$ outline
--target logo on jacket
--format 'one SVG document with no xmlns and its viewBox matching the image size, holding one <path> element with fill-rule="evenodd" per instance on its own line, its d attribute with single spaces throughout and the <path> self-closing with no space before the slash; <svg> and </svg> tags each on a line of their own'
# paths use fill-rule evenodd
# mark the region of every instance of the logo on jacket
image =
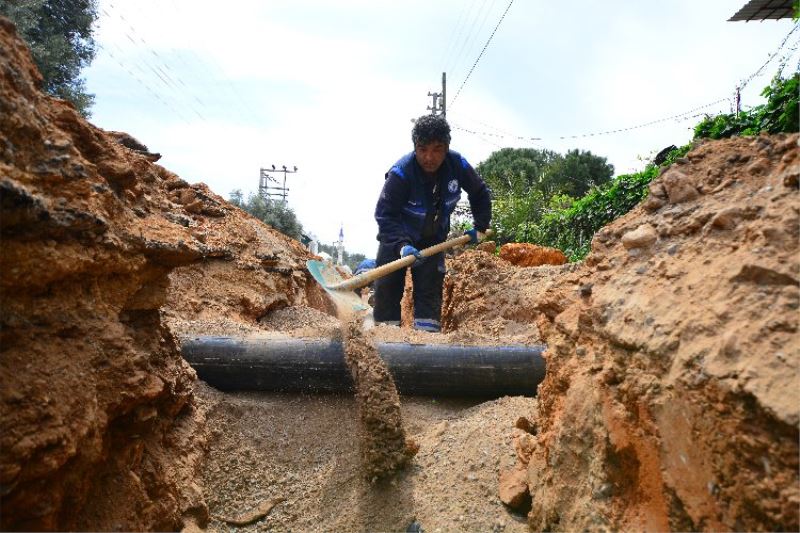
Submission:
<svg viewBox="0 0 800 533">
<path fill-rule="evenodd" d="M 456 193 L 459 188 L 458 181 L 454 179 L 448 182 L 448 189 L 450 193 Z"/>
</svg>

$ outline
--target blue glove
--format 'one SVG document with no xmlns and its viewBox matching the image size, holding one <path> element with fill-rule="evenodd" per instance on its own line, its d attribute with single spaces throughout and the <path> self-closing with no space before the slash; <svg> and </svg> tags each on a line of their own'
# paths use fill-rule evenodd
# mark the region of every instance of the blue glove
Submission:
<svg viewBox="0 0 800 533">
<path fill-rule="evenodd" d="M 401 249 L 400 254 L 401 258 L 411 255 L 416 256 L 416 261 L 412 264 L 412 268 L 418 266 L 424 262 L 426 258 L 422 256 L 420 252 L 414 247 L 410 245 L 404 245 Z"/>
<path fill-rule="evenodd" d="M 469 235 L 470 237 L 470 244 L 478 244 L 478 233 L 476 229 L 472 228 L 464 232 L 464 235 Z"/>
</svg>

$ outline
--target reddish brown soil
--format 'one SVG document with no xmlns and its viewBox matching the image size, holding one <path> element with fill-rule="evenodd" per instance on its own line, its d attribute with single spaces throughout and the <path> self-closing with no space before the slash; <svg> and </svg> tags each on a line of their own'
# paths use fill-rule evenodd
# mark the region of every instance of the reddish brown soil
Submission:
<svg viewBox="0 0 800 533">
<path fill-rule="evenodd" d="M 509 262 L 514 265 L 522 267 L 534 267 L 544 265 L 560 265 L 566 263 L 567 259 L 563 252 L 554 248 L 539 246 L 528 243 L 508 243 L 501 246 L 499 250 L 499 257 Z"/>
<path fill-rule="evenodd" d="M 534 501 L 529 521 L 533 529 L 692 530 L 797 530 L 800 499 L 798 480 L 798 425 L 800 404 L 798 319 L 800 266 L 798 258 L 800 160 L 797 134 L 734 139 L 701 144 L 654 182 L 648 201 L 595 235 L 591 254 L 582 265 L 521 270 L 485 255 L 462 256 L 447 281 L 449 298 L 444 321 L 451 328 L 475 327 L 489 318 L 538 324 L 547 345 L 547 376 L 539 391 L 538 434 L 526 457 L 528 485 Z"/>
<path fill-rule="evenodd" d="M 427 531 L 626 530 L 797 530 L 800 490 L 798 480 L 800 256 L 798 135 L 734 139 L 700 144 L 653 183 L 647 201 L 597 234 L 584 263 L 520 268 L 488 253 L 471 250 L 447 262 L 442 335 L 383 326 L 352 335 L 358 353 L 369 353 L 369 340 L 479 344 L 547 343 L 547 376 L 536 399 L 520 396 L 487 402 L 404 397 L 387 412 L 391 427 L 371 442 L 397 460 L 408 436 L 420 449 L 403 469 L 374 483 L 365 478 L 358 398 L 248 392 L 223 394 L 200 382 L 179 355 L 179 336 L 200 334 L 330 336 L 339 329 L 331 304 L 303 267 L 309 254 L 299 245 L 238 210 L 200 184 L 190 185 L 151 160 L 155 157 L 127 147 L 82 119 L 70 105 L 39 92 L 40 77 L 12 26 L 0 18 L 0 205 L 2 209 L 0 352 L 0 526 L 5 529 L 168 530 L 183 528 L 230 531 L 229 520 L 252 521 L 236 530 L 360 531 L 405 529 L 414 521 Z M 503 477 L 503 498 L 520 500 L 524 509 L 513 511 L 498 498 Z"/>
<path fill-rule="evenodd" d="M 169 529 L 180 527 L 184 515 L 203 519 L 207 511 L 194 479 L 201 454 L 202 437 L 195 439 L 195 430 L 205 422 L 193 399 L 193 372 L 182 359 L 172 335 L 159 318 L 171 269 L 197 261 L 207 252 L 189 233 L 164 217 L 167 200 L 163 184 L 176 178 L 118 145 L 87 123 L 65 102 L 43 96 L 38 89 L 41 79 L 11 23 L 0 17 L 0 192 L 2 196 L 2 243 L 0 293 L 2 299 L 0 377 L 0 482 L 3 486 L 0 521 L 3 529 Z"/>
<path fill-rule="evenodd" d="M 229 318 L 240 323 L 255 320 L 277 306 L 326 302 L 303 268 L 308 254 L 301 246 L 242 213 L 200 184 L 192 186 L 150 160 L 154 158 L 120 145 L 113 137 L 87 123 L 68 103 L 40 93 L 41 78 L 11 23 L 0 17 L 0 187 L 2 214 L 0 373 L 0 485 L 0 526 L 4 529 L 179 530 L 187 519 L 205 525 L 209 514 L 197 479 L 206 441 L 205 409 L 194 393 L 195 372 L 182 360 L 174 335 L 162 318 L 177 314 L 187 320 L 237 309 Z M 215 301 L 205 300 L 204 283 L 215 284 Z M 179 303 L 172 298 L 176 291 L 183 293 Z"/>
<path fill-rule="evenodd" d="M 404 467 L 418 450 L 418 445 L 406 438 L 400 410 L 400 399 L 393 379 L 386 365 L 379 356 L 374 344 L 363 332 L 363 316 L 356 316 L 345 325 L 344 339 L 345 361 L 350 371 L 355 388 L 355 395 L 359 413 L 360 433 L 359 445 L 361 450 L 362 464 L 366 478 L 372 480 L 384 477 Z"/>
</svg>

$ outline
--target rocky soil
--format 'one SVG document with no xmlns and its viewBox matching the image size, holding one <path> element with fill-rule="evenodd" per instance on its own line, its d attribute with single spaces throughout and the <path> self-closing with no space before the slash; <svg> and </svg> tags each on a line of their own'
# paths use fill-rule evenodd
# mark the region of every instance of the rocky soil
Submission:
<svg viewBox="0 0 800 533">
<path fill-rule="evenodd" d="M 243 317 L 256 317 L 275 306 L 320 302 L 319 290 L 303 270 L 308 255 L 301 246 L 241 212 L 200 184 L 191 185 L 153 162 L 152 154 L 121 145 L 117 137 L 88 124 L 71 105 L 40 92 L 41 78 L 12 24 L 0 17 L 0 192 L 2 253 L 0 257 L 2 313 L 0 317 L 0 499 L 2 529 L 179 530 L 186 520 L 207 522 L 208 509 L 197 481 L 205 442 L 205 411 L 194 392 L 196 374 L 181 357 L 175 336 L 164 320 L 166 305 L 178 287 L 185 299 L 169 308 L 187 319 L 202 318 L 208 309 L 223 308 L 230 301 L 206 302 L 190 282 L 181 288 L 181 278 L 171 279 L 176 270 L 210 281 L 223 270 L 225 282 L 213 281 L 235 301 Z"/>
<path fill-rule="evenodd" d="M 84 121 L 70 105 L 39 92 L 40 77 L 11 24 L 0 18 L 0 272 L 0 424 L 0 528 L 5 529 L 280 531 L 424 530 L 429 531 L 628 530 L 797 530 L 800 489 L 798 477 L 800 256 L 799 152 L 797 135 L 766 136 L 702 143 L 657 178 L 645 203 L 597 233 L 585 262 L 566 265 L 555 251 L 516 246 L 499 255 L 473 249 L 448 261 L 442 335 L 381 326 L 359 340 L 363 352 L 375 341 L 469 344 L 547 344 L 547 375 L 536 396 L 505 397 L 490 401 L 400 396 L 396 432 L 419 449 L 400 472 L 374 480 L 365 462 L 358 398 L 347 395 L 295 395 L 264 392 L 222 393 L 202 382 L 180 356 L 181 338 L 194 335 L 329 337 L 344 334 L 330 302 L 303 267 L 309 254 L 298 244 L 238 210 L 200 184 L 192 185 L 155 163 L 157 156 L 121 132 L 105 132 Z"/>
<path fill-rule="evenodd" d="M 529 518 L 532 529 L 693 530 L 797 530 L 800 501 L 798 478 L 798 415 L 800 410 L 798 312 L 800 306 L 798 240 L 800 224 L 798 135 L 792 134 L 702 143 L 653 182 L 648 201 L 596 234 L 586 262 L 548 277 L 543 269 L 516 269 L 488 255 L 455 263 L 447 284 L 453 294 L 444 323 L 455 328 L 491 319 L 537 323 L 547 346 L 547 376 L 539 389 L 538 434 L 521 455 L 518 468 L 524 469 L 533 502 Z M 486 287 L 503 287 L 505 295 L 486 305 Z"/>
</svg>

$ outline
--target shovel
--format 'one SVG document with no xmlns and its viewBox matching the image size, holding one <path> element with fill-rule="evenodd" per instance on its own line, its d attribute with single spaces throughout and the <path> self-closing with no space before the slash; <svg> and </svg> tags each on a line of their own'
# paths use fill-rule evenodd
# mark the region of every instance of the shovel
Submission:
<svg viewBox="0 0 800 533">
<path fill-rule="evenodd" d="M 375 280 L 413 264 L 416 260 L 415 255 L 409 255 L 348 279 L 344 279 L 331 263 L 315 260 L 308 260 L 306 264 L 309 271 L 316 281 L 324 288 L 336 305 L 339 313 L 347 315 L 357 311 L 369 310 L 369 306 L 363 302 L 360 296 L 353 291 L 367 286 Z M 459 245 L 467 244 L 471 239 L 469 235 L 463 235 L 419 251 L 422 257 L 429 257 Z M 490 235 L 492 230 L 487 230 L 486 235 Z"/>
</svg>

